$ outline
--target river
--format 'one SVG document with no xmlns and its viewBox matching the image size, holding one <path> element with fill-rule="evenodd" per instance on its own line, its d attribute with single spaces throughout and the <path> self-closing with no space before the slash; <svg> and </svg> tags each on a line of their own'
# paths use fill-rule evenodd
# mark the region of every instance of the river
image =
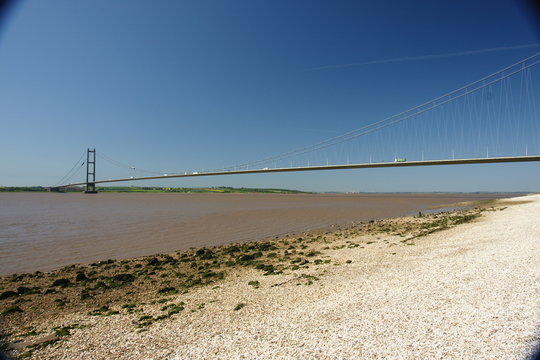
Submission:
<svg viewBox="0 0 540 360">
<path fill-rule="evenodd" d="M 77 193 L 0 193 L 0 275 L 15 273 L 52 270 L 73 263 L 87 263 L 110 258 L 126 258 L 178 250 L 193 247 L 211 246 L 261 239 L 279 235 L 358 221 L 412 214 L 422 210 L 459 202 L 498 198 L 517 195 L 493 194 L 249 194 L 133 193 L 102 193 L 94 195 Z"/>
</svg>

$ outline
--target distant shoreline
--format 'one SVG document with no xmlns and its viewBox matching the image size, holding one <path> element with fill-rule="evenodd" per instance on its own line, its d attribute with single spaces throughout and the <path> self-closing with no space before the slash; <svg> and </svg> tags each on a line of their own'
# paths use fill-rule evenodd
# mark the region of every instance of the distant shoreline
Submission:
<svg viewBox="0 0 540 360">
<path fill-rule="evenodd" d="M 126 187 L 117 186 L 113 187 L 96 187 L 97 192 L 108 192 L 121 193 L 125 192 L 134 193 L 138 192 L 147 193 L 147 192 L 154 193 L 260 193 L 283 194 L 312 194 L 314 193 L 304 191 L 287 189 L 265 188 L 250 188 L 218 187 L 160 187 L 156 186 L 138 187 Z M 40 186 L 35 186 L 31 187 L 0 187 L 0 192 L 49 192 L 49 188 Z M 76 187 L 78 188 L 67 188 L 62 192 L 77 193 L 82 192 L 84 189 Z"/>
<path fill-rule="evenodd" d="M 533 191 L 472 191 L 468 192 L 450 191 L 430 191 L 424 192 L 420 191 L 370 192 L 313 192 L 290 189 L 268 188 L 244 188 L 226 187 L 222 186 L 218 187 L 161 187 L 157 186 L 135 187 L 114 187 L 97 187 L 97 192 L 112 193 L 123 193 L 127 192 L 132 193 L 223 193 L 260 193 L 283 194 L 379 194 L 507 194 L 524 195 L 538 193 Z M 0 193 L 5 192 L 49 192 L 49 188 L 41 186 L 15 187 L 0 186 Z M 65 192 L 72 193 L 79 193 L 85 189 L 79 188 L 67 188 Z"/>
</svg>

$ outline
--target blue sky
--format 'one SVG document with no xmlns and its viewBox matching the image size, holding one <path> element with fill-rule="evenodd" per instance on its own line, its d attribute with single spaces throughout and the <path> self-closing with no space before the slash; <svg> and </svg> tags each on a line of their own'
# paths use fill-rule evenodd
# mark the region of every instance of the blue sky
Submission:
<svg viewBox="0 0 540 360">
<path fill-rule="evenodd" d="M 51 185 L 60 180 L 87 147 L 95 147 L 99 153 L 135 167 L 172 173 L 217 168 L 252 161 L 299 148 L 377 121 L 459 87 L 540 50 L 533 46 L 448 57 L 423 58 L 391 62 L 377 61 L 535 44 L 539 43 L 537 26 L 518 1 L 417 1 L 407 2 L 385 1 L 107 1 L 78 2 L 54 1 L 22 1 L 16 5 L 0 31 L 0 185 Z M 235 176 L 136 183 L 136 185 L 281 187 L 315 191 L 540 191 L 540 164 L 524 164 L 460 166 Z M 98 159 L 97 178 L 131 175 L 129 170 L 117 169 Z M 82 172 L 71 180 L 82 180 Z"/>
</svg>

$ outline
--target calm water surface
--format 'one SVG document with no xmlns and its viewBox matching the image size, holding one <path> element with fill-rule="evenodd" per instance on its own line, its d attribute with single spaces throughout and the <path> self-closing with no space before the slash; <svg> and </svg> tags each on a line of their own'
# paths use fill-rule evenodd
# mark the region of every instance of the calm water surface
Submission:
<svg viewBox="0 0 540 360">
<path fill-rule="evenodd" d="M 363 220 L 411 214 L 431 207 L 442 206 L 456 202 L 507 197 L 500 194 L 465 195 L 459 194 L 375 194 L 363 195 L 305 194 L 293 195 L 271 194 L 182 194 L 152 193 L 103 193 L 95 195 L 72 193 L 68 194 L 46 193 L 0 193 L 0 274 L 49 270 L 73 263 L 85 263 L 111 258 L 126 258 L 195 247 L 220 245 L 232 242 L 254 240 L 294 232 Z"/>
</svg>

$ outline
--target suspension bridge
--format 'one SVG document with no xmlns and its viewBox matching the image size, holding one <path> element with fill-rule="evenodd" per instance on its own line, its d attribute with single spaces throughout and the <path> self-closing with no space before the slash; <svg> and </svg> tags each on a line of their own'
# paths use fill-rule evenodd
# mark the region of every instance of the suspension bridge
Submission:
<svg viewBox="0 0 540 360">
<path fill-rule="evenodd" d="M 100 180 L 96 179 L 96 149 L 88 149 L 65 176 L 49 189 L 60 192 L 65 187 L 85 186 L 88 193 L 96 193 L 96 184 L 157 179 L 244 174 L 376 168 L 521 162 L 540 161 L 540 122 L 536 110 L 539 99 L 535 96 L 534 88 L 538 75 L 533 71 L 540 62 L 540 52 L 468 84 L 409 109 L 345 133 L 314 144 L 266 158 L 219 169 L 204 170 L 196 169 L 168 172 L 143 169 L 114 159 L 102 153 L 99 160 L 122 170 L 130 176 L 119 176 Z M 86 177 L 83 182 L 69 183 L 72 178 L 83 170 L 86 164 Z"/>
</svg>

